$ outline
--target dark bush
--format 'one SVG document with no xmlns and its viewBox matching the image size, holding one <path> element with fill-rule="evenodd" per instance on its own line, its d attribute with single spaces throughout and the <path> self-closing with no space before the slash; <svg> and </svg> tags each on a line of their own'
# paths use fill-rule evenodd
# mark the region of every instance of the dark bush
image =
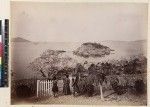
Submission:
<svg viewBox="0 0 150 107">
<path fill-rule="evenodd" d="M 86 88 L 87 88 L 87 95 L 90 97 L 92 97 L 94 93 L 94 86 L 92 84 L 88 84 Z"/>
<path fill-rule="evenodd" d="M 134 87 L 137 95 L 138 94 L 143 94 L 146 88 L 145 89 L 145 85 L 143 81 L 144 80 L 137 80 L 136 82 L 135 80 L 135 84 Z"/>
<path fill-rule="evenodd" d="M 34 94 L 33 93 L 30 87 L 29 87 L 25 85 L 20 85 L 16 87 L 16 93 L 17 97 L 22 98 L 30 97 Z"/>
<path fill-rule="evenodd" d="M 126 93 L 126 88 L 123 86 L 117 84 L 119 83 L 115 82 L 112 84 L 112 87 L 115 93 L 119 94 L 117 95 L 122 95 L 122 94 Z"/>
</svg>

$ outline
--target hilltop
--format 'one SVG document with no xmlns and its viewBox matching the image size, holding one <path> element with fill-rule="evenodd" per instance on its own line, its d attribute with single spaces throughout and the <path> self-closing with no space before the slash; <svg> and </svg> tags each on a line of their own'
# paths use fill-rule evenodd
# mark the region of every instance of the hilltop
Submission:
<svg viewBox="0 0 150 107">
<path fill-rule="evenodd" d="M 15 37 L 17 38 L 12 38 L 11 42 L 32 42 L 30 41 L 20 37 Z"/>
<path fill-rule="evenodd" d="M 109 55 L 110 54 L 112 50 L 108 47 L 100 44 L 101 43 L 96 43 L 86 42 L 88 43 L 84 43 L 78 48 L 74 51 L 73 52 L 74 54 L 79 56 L 87 58 L 90 57 L 102 57 L 106 55 Z"/>
</svg>

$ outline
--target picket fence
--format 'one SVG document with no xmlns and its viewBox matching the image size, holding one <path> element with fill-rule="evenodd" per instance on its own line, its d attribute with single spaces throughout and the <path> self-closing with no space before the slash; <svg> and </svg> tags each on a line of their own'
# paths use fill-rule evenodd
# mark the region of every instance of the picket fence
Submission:
<svg viewBox="0 0 150 107">
<path fill-rule="evenodd" d="M 46 80 L 41 79 L 43 80 L 37 80 L 36 97 L 37 95 L 37 97 L 48 96 L 52 96 L 53 95 L 52 88 L 53 85 L 52 80 L 50 80 L 44 79 Z M 63 90 L 63 80 L 58 80 L 58 88 L 61 93 Z M 72 77 L 71 76 L 69 77 L 70 81 L 70 86 L 71 92 L 73 89 L 71 85 L 72 85 Z"/>
<path fill-rule="evenodd" d="M 44 96 L 52 96 L 52 81 L 50 80 L 37 80 L 37 97 L 38 97 L 41 96 L 39 97 Z"/>
</svg>

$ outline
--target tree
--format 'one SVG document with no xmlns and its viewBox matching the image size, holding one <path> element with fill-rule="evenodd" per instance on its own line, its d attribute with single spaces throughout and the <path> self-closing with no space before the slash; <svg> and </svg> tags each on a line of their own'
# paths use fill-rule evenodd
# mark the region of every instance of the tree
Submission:
<svg viewBox="0 0 150 107">
<path fill-rule="evenodd" d="M 106 79 L 106 75 L 103 73 L 98 73 L 97 75 L 98 83 L 100 91 L 101 99 L 103 100 L 104 99 L 103 92 L 103 83 L 106 82 L 107 82 Z"/>
<path fill-rule="evenodd" d="M 64 51 L 58 50 L 48 50 L 44 52 L 41 56 L 37 58 L 32 62 L 30 63 L 29 68 L 33 71 L 37 72 L 41 74 L 41 77 L 52 77 L 52 75 L 57 75 L 58 72 L 59 74 L 59 71 L 67 71 L 71 72 L 69 70 L 74 68 L 76 64 L 76 60 L 75 60 L 68 56 L 64 54 Z"/>
</svg>

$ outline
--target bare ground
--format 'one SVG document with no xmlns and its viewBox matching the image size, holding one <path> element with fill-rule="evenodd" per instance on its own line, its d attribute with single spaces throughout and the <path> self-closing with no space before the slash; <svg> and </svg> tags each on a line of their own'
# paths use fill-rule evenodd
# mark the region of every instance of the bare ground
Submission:
<svg viewBox="0 0 150 107">
<path fill-rule="evenodd" d="M 94 97 L 78 96 L 74 97 L 73 95 L 60 96 L 55 98 L 51 96 L 52 97 L 38 98 L 30 98 L 22 100 L 18 99 L 12 99 L 12 104 L 16 105 L 16 104 L 18 105 L 25 104 L 29 105 L 27 104 L 36 104 L 34 105 L 39 104 L 37 105 L 42 104 L 49 104 L 64 105 L 62 104 L 69 105 L 128 105 L 133 106 L 131 105 L 136 106 L 146 106 L 147 104 L 147 98 L 146 94 L 141 95 L 137 95 L 139 96 L 130 93 L 126 93 L 122 95 L 118 95 L 114 93 L 115 94 L 110 94 L 113 92 L 108 92 L 103 96 L 105 96 L 104 100 L 101 100 L 99 95 L 93 96 Z"/>
</svg>

